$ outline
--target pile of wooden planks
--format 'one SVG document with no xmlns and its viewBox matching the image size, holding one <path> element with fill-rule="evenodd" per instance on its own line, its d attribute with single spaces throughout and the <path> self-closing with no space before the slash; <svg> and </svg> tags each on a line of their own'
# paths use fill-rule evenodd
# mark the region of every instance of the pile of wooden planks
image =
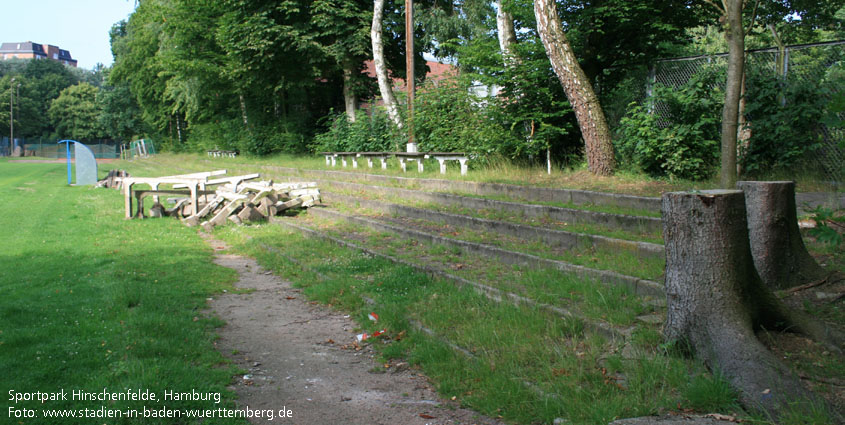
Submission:
<svg viewBox="0 0 845 425">
<path fill-rule="evenodd" d="M 298 182 L 276 183 L 272 181 L 254 181 L 260 177 L 260 173 L 225 177 L 226 169 L 206 172 L 160 177 L 125 177 L 111 176 L 106 179 L 109 183 L 103 186 L 121 188 L 125 197 L 126 218 L 145 217 L 144 198 L 152 195 L 154 204 L 149 210 L 150 217 L 174 216 L 179 217 L 185 225 L 192 226 L 201 225 L 207 230 L 230 221 L 237 223 L 265 219 L 291 209 L 310 207 L 320 200 L 320 193 L 315 182 Z M 167 207 L 159 201 L 161 195 L 182 195 L 178 197 L 168 198 L 166 202 L 172 205 Z M 147 185 L 151 189 L 137 189 L 135 185 Z"/>
</svg>

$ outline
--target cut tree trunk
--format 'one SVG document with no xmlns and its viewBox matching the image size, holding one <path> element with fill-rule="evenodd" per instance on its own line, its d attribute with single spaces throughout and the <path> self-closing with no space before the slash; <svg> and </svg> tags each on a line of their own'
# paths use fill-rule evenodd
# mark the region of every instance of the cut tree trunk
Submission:
<svg viewBox="0 0 845 425">
<path fill-rule="evenodd" d="M 773 289 L 784 289 L 804 284 L 824 278 L 827 274 L 808 253 L 798 229 L 794 185 L 792 181 L 761 182 L 751 181 L 739 181 L 736 187 L 745 193 L 745 203 L 748 215 L 748 226 L 752 256 L 756 270 L 766 286 Z"/>
<path fill-rule="evenodd" d="M 397 102 L 392 89 L 392 82 L 389 77 L 384 55 L 382 31 L 382 24 L 384 4 L 384 0 L 375 0 L 374 5 L 374 12 L 371 30 L 371 38 L 374 62 L 374 66 L 381 96 L 387 110 L 389 117 L 400 130 L 403 126 L 402 120 L 398 109 Z"/>
<path fill-rule="evenodd" d="M 692 352 L 712 370 L 726 378 L 739 392 L 740 402 L 749 407 L 762 408 L 775 417 L 808 397 L 797 376 L 756 338 L 755 329 L 764 325 L 769 330 L 790 322 L 786 309 L 762 283 L 754 268 L 748 237 L 744 194 L 738 190 L 715 190 L 698 192 L 677 192 L 664 194 L 662 200 L 663 229 L 666 251 L 665 289 L 667 296 L 667 317 L 663 335 L 670 341 L 687 343 Z"/>
<path fill-rule="evenodd" d="M 602 175 L 612 175 L 616 165 L 608 124 L 597 97 L 586 75 L 578 62 L 563 30 L 553 0 L 534 0 L 534 9 L 537 22 L 537 29 L 553 68 L 575 113 L 585 144 L 588 167 L 593 174 Z"/>
</svg>

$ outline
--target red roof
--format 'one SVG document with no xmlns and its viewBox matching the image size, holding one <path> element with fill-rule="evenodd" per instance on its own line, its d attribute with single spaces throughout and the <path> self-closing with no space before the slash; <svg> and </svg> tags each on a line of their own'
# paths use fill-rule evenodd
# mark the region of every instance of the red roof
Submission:
<svg viewBox="0 0 845 425">
<path fill-rule="evenodd" d="M 440 81 L 449 77 L 456 76 L 458 72 L 455 66 L 432 61 L 426 61 L 429 70 L 426 75 L 426 80 L 436 81 Z M 377 78 L 375 71 L 374 62 L 368 59 L 365 63 L 365 70 L 361 72 L 366 74 L 372 78 Z M 394 87 L 405 87 L 405 81 L 400 78 L 392 77 Z"/>
</svg>

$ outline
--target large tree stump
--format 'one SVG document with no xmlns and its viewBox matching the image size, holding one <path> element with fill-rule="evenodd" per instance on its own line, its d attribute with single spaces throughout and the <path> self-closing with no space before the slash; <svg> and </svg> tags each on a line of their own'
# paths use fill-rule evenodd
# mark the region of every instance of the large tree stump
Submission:
<svg viewBox="0 0 845 425">
<path fill-rule="evenodd" d="M 808 253 L 798 229 L 795 197 L 794 182 L 788 181 L 759 182 L 753 181 L 739 181 L 736 186 L 745 193 L 745 201 L 748 217 L 748 225 L 752 255 L 755 266 L 764 284 L 773 289 L 784 289 L 824 278 L 826 273 Z"/>
<path fill-rule="evenodd" d="M 748 238 L 744 194 L 738 190 L 715 190 L 699 192 L 677 192 L 664 194 L 662 200 L 663 229 L 666 251 L 665 289 L 667 296 L 667 318 L 663 333 L 669 341 L 686 342 L 693 353 L 714 371 L 724 375 L 739 392 L 743 405 L 762 408 L 775 416 L 788 404 L 808 399 L 796 375 L 758 340 L 754 331 L 757 326 L 765 325 L 769 330 L 788 322 L 784 307 L 763 284 L 754 268 Z"/>
</svg>

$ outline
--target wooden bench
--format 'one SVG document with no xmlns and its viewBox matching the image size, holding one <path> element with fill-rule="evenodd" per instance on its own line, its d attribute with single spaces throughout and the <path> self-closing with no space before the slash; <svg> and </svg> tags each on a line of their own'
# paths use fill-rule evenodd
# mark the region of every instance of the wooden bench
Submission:
<svg viewBox="0 0 845 425">
<path fill-rule="evenodd" d="M 391 154 L 396 157 L 399 161 L 403 172 L 406 172 L 406 161 L 417 161 L 418 168 L 418 172 L 421 173 L 424 171 L 423 160 L 429 157 L 426 152 L 395 152 Z"/>
<path fill-rule="evenodd" d="M 366 158 L 369 168 L 373 168 L 373 160 L 378 158 L 381 162 L 381 168 L 386 170 L 387 166 L 387 161 L 386 163 L 387 158 L 391 156 L 391 154 L 387 152 L 361 152 L 356 156 Z"/>
<path fill-rule="evenodd" d="M 460 165 L 461 175 L 467 175 L 467 162 L 469 157 L 466 153 L 458 152 L 429 152 L 428 156 L 438 160 L 440 167 L 440 173 L 445 175 L 446 171 L 446 166 L 445 162 L 451 160 L 459 161 Z"/>
</svg>

